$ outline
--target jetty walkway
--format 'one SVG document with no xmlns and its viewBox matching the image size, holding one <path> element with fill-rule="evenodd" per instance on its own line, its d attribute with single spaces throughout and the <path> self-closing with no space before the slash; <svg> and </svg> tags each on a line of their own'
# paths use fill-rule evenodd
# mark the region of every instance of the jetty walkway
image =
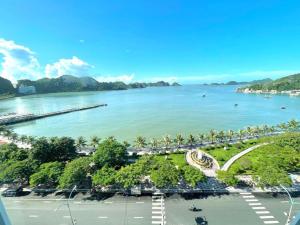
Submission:
<svg viewBox="0 0 300 225">
<path fill-rule="evenodd" d="M 0 116 L 0 125 L 9 125 L 24 122 L 40 119 L 53 116 L 70 113 L 73 112 L 80 111 L 102 107 L 107 106 L 107 104 L 100 104 L 96 105 L 88 106 L 84 107 L 72 108 L 59 111 L 52 112 L 40 114 L 20 114 L 12 113 L 5 115 Z"/>
</svg>

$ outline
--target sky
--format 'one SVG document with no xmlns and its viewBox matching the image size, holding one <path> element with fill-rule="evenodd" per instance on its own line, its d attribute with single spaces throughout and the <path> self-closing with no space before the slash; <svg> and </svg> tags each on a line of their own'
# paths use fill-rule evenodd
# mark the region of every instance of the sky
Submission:
<svg viewBox="0 0 300 225">
<path fill-rule="evenodd" d="M 57 77 L 64 74 L 70 74 L 78 76 L 92 76 L 101 81 L 113 81 L 118 80 L 126 82 L 163 80 L 172 82 L 191 83 L 225 82 L 232 80 L 242 81 L 266 78 L 275 78 L 300 72 L 300 1 L 266 0 L 237 1 L 233 0 L 150 0 L 112 0 L 108 1 L 98 0 L 0 0 L 0 75 L 15 82 L 19 79 L 38 79 L 44 77 Z"/>
</svg>

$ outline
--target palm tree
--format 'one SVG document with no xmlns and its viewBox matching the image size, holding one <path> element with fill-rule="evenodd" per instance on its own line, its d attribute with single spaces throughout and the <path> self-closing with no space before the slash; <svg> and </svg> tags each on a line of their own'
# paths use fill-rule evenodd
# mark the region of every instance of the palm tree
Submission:
<svg viewBox="0 0 300 225">
<path fill-rule="evenodd" d="M 21 135 L 20 140 L 23 144 L 26 143 L 27 140 L 27 136 L 25 135 Z"/>
<path fill-rule="evenodd" d="M 227 136 L 229 139 L 229 141 L 233 141 L 232 140 L 234 136 L 234 131 L 232 130 L 228 130 L 227 135 Z"/>
<path fill-rule="evenodd" d="M 144 137 L 140 136 L 138 136 L 135 141 L 135 147 L 139 148 L 140 149 L 144 148 L 146 145 L 146 139 Z"/>
<path fill-rule="evenodd" d="M 32 136 L 28 136 L 27 139 L 27 144 L 33 145 L 35 140 L 36 139 Z"/>
<path fill-rule="evenodd" d="M 248 126 L 246 129 L 246 131 L 248 135 L 248 137 L 251 137 L 253 134 L 253 129 L 252 128 Z"/>
<path fill-rule="evenodd" d="M 165 135 L 163 138 L 163 142 L 166 149 L 168 149 L 172 143 L 172 139 L 171 139 L 170 135 Z"/>
<path fill-rule="evenodd" d="M 159 142 L 156 138 L 152 138 L 151 140 L 150 138 L 150 145 L 152 150 L 157 150 L 158 148 Z"/>
<path fill-rule="evenodd" d="M 209 134 L 210 136 L 211 144 L 213 144 L 215 140 L 216 136 L 216 131 L 214 130 L 210 130 Z"/>
<path fill-rule="evenodd" d="M 286 131 L 288 129 L 288 125 L 285 123 L 280 123 L 279 125 L 278 123 L 278 128 L 283 131 Z"/>
<path fill-rule="evenodd" d="M 239 140 L 242 141 L 242 140 L 244 136 L 245 131 L 243 130 L 239 130 L 238 133 Z"/>
<path fill-rule="evenodd" d="M 94 148 L 95 151 L 97 146 L 98 146 L 101 139 L 96 136 L 92 136 L 94 137 L 91 137 L 90 141 L 90 145 Z"/>
<path fill-rule="evenodd" d="M 190 134 L 187 139 L 187 142 L 190 146 L 191 147 L 195 144 L 196 140 L 194 136 L 191 134 Z"/>
<path fill-rule="evenodd" d="M 225 134 L 224 131 L 220 131 L 217 135 L 217 137 L 219 140 L 219 142 L 223 143 L 225 138 Z"/>
<path fill-rule="evenodd" d="M 1 125 L 0 128 L 0 134 L 4 134 L 6 130 L 7 132 L 8 128 L 6 126 L 2 125 Z"/>
<path fill-rule="evenodd" d="M 268 125 L 263 125 L 261 129 L 263 134 L 266 135 L 268 133 L 269 129 L 270 129 Z"/>
<path fill-rule="evenodd" d="M 77 148 L 79 148 L 81 151 L 81 148 L 86 146 L 86 141 L 84 137 L 83 136 L 79 136 L 77 139 L 75 144 Z"/>
<path fill-rule="evenodd" d="M 177 144 L 177 148 L 180 148 L 184 143 L 184 138 L 181 134 L 177 134 L 175 140 L 174 140 Z"/>
<path fill-rule="evenodd" d="M 289 130 L 294 131 L 299 129 L 299 122 L 294 119 L 290 120 L 287 124 Z"/>
<path fill-rule="evenodd" d="M 198 133 L 199 144 L 202 145 L 205 139 L 205 134 L 201 133 L 199 135 Z"/>
<path fill-rule="evenodd" d="M 11 138 L 14 142 L 18 140 L 18 134 L 14 132 L 11 133 Z"/>
</svg>

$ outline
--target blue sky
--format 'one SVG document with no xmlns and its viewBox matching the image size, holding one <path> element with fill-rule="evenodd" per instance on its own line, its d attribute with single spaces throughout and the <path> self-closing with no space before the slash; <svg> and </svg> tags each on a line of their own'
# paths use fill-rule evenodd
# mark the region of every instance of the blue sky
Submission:
<svg viewBox="0 0 300 225">
<path fill-rule="evenodd" d="M 250 80 L 268 77 L 275 78 L 293 73 L 300 72 L 300 5 L 299 1 L 256 0 L 248 1 L 203 0 L 187 1 L 180 0 L 124 1 L 112 0 L 108 1 L 96 0 L 83 1 L 75 0 L 25 0 L 2 0 L 0 10 L 0 74 L 5 77 L 14 80 L 22 78 L 36 79 L 44 76 L 55 77 L 65 73 L 71 73 L 75 75 L 90 75 L 105 81 L 114 80 L 133 81 L 176 80 L 182 83 L 197 83 L 236 80 Z"/>
</svg>

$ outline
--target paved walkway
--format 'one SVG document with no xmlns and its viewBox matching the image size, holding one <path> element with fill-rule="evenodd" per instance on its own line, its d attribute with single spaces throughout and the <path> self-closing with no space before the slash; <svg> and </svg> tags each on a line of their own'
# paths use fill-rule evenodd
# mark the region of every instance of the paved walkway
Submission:
<svg viewBox="0 0 300 225">
<path fill-rule="evenodd" d="M 250 152 L 262 146 L 270 144 L 268 143 L 261 143 L 263 144 L 259 144 L 251 147 L 237 154 L 230 159 L 225 163 L 221 169 L 221 170 L 226 171 L 227 171 L 234 162 L 241 157 Z"/>
<path fill-rule="evenodd" d="M 214 157 L 212 156 L 207 153 L 197 149 L 198 150 L 192 150 L 187 152 L 186 155 L 186 159 L 187 163 L 196 168 L 200 170 L 208 177 L 216 177 L 216 171 L 220 169 L 220 167 L 216 159 L 212 158 Z M 192 160 L 191 153 L 195 151 L 200 151 L 205 155 L 213 159 L 213 164 L 212 168 L 206 168 L 201 166 L 194 161 Z"/>
</svg>

